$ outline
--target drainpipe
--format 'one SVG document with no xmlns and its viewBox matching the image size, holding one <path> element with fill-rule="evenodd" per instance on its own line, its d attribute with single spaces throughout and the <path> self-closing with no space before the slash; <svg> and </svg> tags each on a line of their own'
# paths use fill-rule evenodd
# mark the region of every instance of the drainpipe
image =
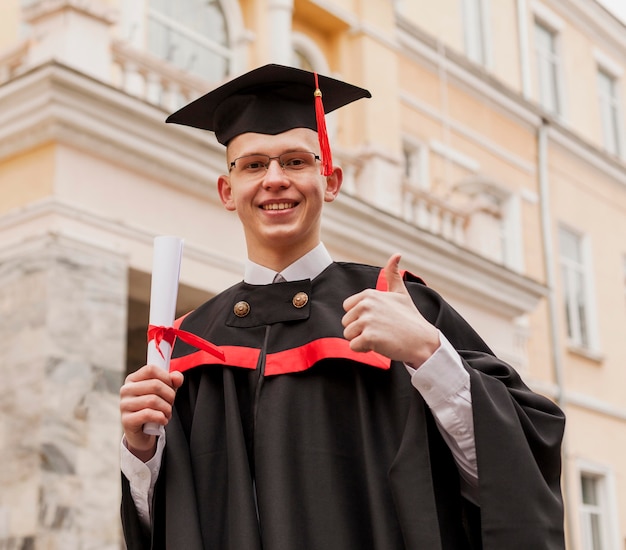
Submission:
<svg viewBox="0 0 626 550">
<path fill-rule="evenodd" d="M 552 221 L 550 213 L 550 196 L 548 170 L 548 147 L 547 136 L 549 129 L 549 123 L 546 119 L 542 119 L 537 135 L 538 161 L 538 178 L 540 213 L 543 245 L 543 254 L 547 291 L 551 359 L 556 387 L 555 401 L 564 410 L 566 403 L 564 392 L 564 368 L 558 321 L 558 305 L 556 293 L 556 282 L 555 259 L 553 246 Z M 562 447 L 563 472 L 562 476 L 564 493 L 565 518 L 566 532 L 570 550 L 575 550 L 573 546 L 573 532 L 571 498 L 568 498 L 571 488 L 568 481 L 567 446 L 567 437 L 565 434 Z"/>
</svg>

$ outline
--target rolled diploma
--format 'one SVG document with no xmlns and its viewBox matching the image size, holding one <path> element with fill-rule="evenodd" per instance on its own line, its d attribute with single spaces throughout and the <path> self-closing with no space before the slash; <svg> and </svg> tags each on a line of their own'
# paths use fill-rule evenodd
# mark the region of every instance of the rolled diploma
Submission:
<svg viewBox="0 0 626 550">
<path fill-rule="evenodd" d="M 174 324 L 181 260 L 182 256 L 183 240 L 174 236 L 159 236 L 154 239 L 153 261 L 149 321 L 150 325 L 170 327 Z M 155 341 L 148 341 L 147 353 L 147 364 L 158 366 L 168 371 L 171 353 L 171 345 L 163 339 L 160 344 L 158 349 Z M 152 435 L 162 435 L 164 426 L 151 422 L 145 424 L 143 429 L 144 433 Z M 159 352 L 159 348 L 163 355 Z"/>
</svg>

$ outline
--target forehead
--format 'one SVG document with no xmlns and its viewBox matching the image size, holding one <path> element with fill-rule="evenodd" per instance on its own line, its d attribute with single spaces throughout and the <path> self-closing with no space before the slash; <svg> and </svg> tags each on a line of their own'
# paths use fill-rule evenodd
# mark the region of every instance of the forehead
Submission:
<svg viewBox="0 0 626 550">
<path fill-rule="evenodd" d="M 295 128 L 279 134 L 273 135 L 254 133 L 246 133 L 238 135 L 230 141 L 227 147 L 227 155 L 228 159 L 236 158 L 243 155 L 256 153 L 260 153 L 274 155 L 291 150 L 301 150 L 319 153 L 319 145 L 316 132 L 307 128 Z"/>
</svg>

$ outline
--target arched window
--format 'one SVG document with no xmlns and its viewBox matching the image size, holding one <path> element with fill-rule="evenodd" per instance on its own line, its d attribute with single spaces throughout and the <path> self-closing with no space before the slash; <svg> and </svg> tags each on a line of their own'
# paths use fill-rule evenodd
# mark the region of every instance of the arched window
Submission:
<svg viewBox="0 0 626 550">
<path fill-rule="evenodd" d="M 330 68 L 322 51 L 316 43 L 310 38 L 304 34 L 295 31 L 292 35 L 292 46 L 291 65 L 298 68 L 330 76 Z M 336 117 L 334 111 L 326 116 L 326 121 L 328 133 L 331 140 L 335 136 L 337 129 Z"/>
<path fill-rule="evenodd" d="M 148 11 L 147 44 L 149 51 L 184 70 L 210 81 L 219 81 L 229 73 L 231 56 L 229 45 L 229 35 L 227 23 L 220 0 L 148 0 Z"/>
<path fill-rule="evenodd" d="M 329 67 L 325 57 L 322 51 L 316 43 L 310 37 L 298 32 L 294 32 L 292 36 L 292 59 L 291 64 L 296 67 L 311 71 L 316 71 L 322 74 L 328 75 Z"/>
</svg>

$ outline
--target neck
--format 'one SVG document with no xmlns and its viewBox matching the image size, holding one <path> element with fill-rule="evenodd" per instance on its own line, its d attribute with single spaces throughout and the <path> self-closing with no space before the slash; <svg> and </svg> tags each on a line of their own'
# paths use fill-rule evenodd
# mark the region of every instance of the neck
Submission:
<svg viewBox="0 0 626 550">
<path fill-rule="evenodd" d="M 274 271 L 280 272 L 315 248 L 319 243 L 319 241 L 311 246 L 298 248 L 292 247 L 287 247 L 283 249 L 274 248 L 262 251 L 257 250 L 248 250 L 248 256 L 251 261 Z"/>
</svg>

